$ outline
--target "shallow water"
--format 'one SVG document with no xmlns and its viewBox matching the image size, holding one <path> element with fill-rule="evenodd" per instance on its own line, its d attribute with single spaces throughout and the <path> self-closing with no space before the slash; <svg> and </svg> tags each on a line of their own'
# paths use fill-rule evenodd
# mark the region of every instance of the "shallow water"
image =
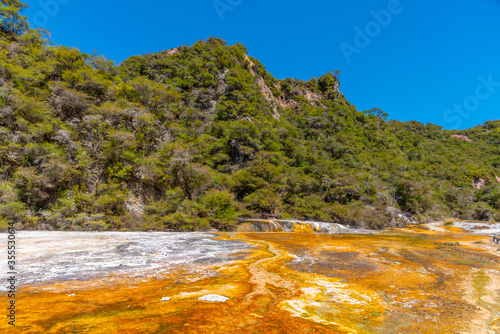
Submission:
<svg viewBox="0 0 500 334">
<path fill-rule="evenodd" d="M 479 235 L 454 226 L 439 226 L 438 232 L 430 226 L 381 232 L 375 235 L 304 233 L 155 233 L 112 232 L 98 233 L 58 232 L 22 232 L 18 233 L 20 290 L 17 299 L 19 311 L 15 333 L 312 333 L 498 333 L 500 329 L 500 252 L 487 235 Z M 0 322 L 0 332 L 12 331 L 5 322 Z M 227 301 L 210 302 L 209 295 L 216 295 Z"/>
<path fill-rule="evenodd" d="M 287 220 L 271 219 L 267 220 L 249 219 L 238 226 L 237 231 L 240 232 L 286 232 L 309 233 L 334 233 L 341 229 L 347 229 L 348 227 L 342 224 L 310 221 Z"/>
<path fill-rule="evenodd" d="M 240 241 L 216 240 L 217 235 L 205 233 L 132 232 L 67 232 L 45 231 L 18 231 L 16 240 L 18 253 L 17 258 L 18 279 L 19 284 L 45 283 L 50 281 L 89 280 L 105 276 L 110 274 L 117 275 L 130 274 L 147 277 L 167 272 L 173 267 L 181 266 L 186 269 L 197 263 L 216 263 L 223 264 L 237 259 L 254 246 Z M 7 276 L 7 261 L 2 261 L 0 280 L 4 282 Z M 6 248 L 7 234 L 0 234 L 0 247 Z M 6 286 L 0 285 L 0 291 L 6 291 Z"/>
<path fill-rule="evenodd" d="M 457 227 L 463 229 L 468 232 L 471 232 L 477 234 L 495 234 L 500 233 L 500 223 L 496 223 L 474 222 L 456 222 L 451 226 Z"/>
</svg>

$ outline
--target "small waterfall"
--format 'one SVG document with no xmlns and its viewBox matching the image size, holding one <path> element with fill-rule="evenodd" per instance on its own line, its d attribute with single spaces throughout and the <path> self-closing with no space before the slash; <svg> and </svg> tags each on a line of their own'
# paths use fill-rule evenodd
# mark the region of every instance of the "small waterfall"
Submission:
<svg viewBox="0 0 500 334">
<path fill-rule="evenodd" d="M 349 227 L 341 224 L 309 221 L 291 220 L 282 220 L 272 219 L 268 220 L 250 219 L 238 225 L 237 230 L 239 232 L 291 232 L 314 233 L 334 233 L 339 229 L 345 229 Z"/>
</svg>

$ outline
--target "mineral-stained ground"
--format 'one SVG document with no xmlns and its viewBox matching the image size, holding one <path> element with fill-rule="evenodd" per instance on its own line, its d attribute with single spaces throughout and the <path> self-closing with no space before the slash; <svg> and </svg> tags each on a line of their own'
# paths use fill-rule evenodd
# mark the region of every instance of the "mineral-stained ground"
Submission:
<svg viewBox="0 0 500 334">
<path fill-rule="evenodd" d="M 17 236 L 19 250 L 16 328 L 9 326 L 6 319 L 0 322 L 0 332 L 7 333 L 339 333 L 500 333 L 500 246 L 493 243 L 490 235 L 476 233 L 483 227 L 460 225 L 445 226 L 429 225 L 381 232 L 373 235 L 294 233 L 136 233 L 20 232 Z M 198 300 L 205 295 L 220 295 L 230 298 L 225 302 Z M 4 286 L 1 300 L 8 300 Z M 1 276 L 8 271 L 3 266 Z"/>
</svg>

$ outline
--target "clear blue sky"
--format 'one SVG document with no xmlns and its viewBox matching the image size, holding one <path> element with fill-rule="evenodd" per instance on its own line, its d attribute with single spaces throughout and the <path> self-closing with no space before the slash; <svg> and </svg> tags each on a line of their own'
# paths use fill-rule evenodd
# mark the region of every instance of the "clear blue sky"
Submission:
<svg viewBox="0 0 500 334">
<path fill-rule="evenodd" d="M 31 21 L 51 30 L 53 43 L 77 47 L 86 53 L 96 50 L 119 63 L 128 56 L 160 51 L 181 45 L 189 45 L 213 35 L 232 43 L 240 42 L 247 47 L 251 56 L 258 58 L 276 78 L 292 77 L 307 80 L 338 68 L 341 73 L 341 90 L 360 111 L 377 107 L 389 113 L 391 119 L 430 122 L 448 128 L 461 129 L 471 127 L 492 119 L 500 119 L 500 0 L 441 0 L 437 1 L 409 0 L 355 0 L 343 1 L 327 0 L 307 1 L 285 0 L 182 0 L 171 1 L 89 0 L 31 0 L 26 14 Z M 390 13 L 390 23 L 387 15 L 381 15 L 378 23 L 372 13 Z"/>
</svg>

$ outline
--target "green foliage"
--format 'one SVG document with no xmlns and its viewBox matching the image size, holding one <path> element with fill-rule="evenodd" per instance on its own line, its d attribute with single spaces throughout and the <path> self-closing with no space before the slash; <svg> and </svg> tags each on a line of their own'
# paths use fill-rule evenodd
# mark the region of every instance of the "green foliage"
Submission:
<svg viewBox="0 0 500 334">
<path fill-rule="evenodd" d="M 426 210 L 430 208 L 430 203 L 429 203 L 423 186 L 413 181 L 409 180 L 402 180 L 397 182 L 395 186 L 395 192 L 394 196 L 396 200 L 402 209 L 406 212 L 414 214 L 425 212 Z"/>
<path fill-rule="evenodd" d="M 97 51 L 94 50 L 92 54 L 88 56 L 87 61 L 93 68 L 98 70 L 102 73 L 104 73 L 112 77 L 116 75 L 117 73 L 115 62 L 112 60 L 103 55 L 98 54 Z"/>
<path fill-rule="evenodd" d="M 211 226 L 220 229 L 225 229 L 229 226 L 237 223 L 237 218 L 249 214 L 239 203 L 235 201 L 234 194 L 227 191 L 211 190 L 198 200 L 204 207 L 201 214 L 209 221 Z"/>
<path fill-rule="evenodd" d="M 322 76 L 317 80 L 317 84 L 318 88 L 322 93 L 331 94 L 335 92 L 338 86 L 338 80 L 335 74 L 331 72 L 328 73 Z"/>
<path fill-rule="evenodd" d="M 23 33 L 28 29 L 28 25 L 27 18 L 21 15 L 21 11 L 29 6 L 17 0 L 2 0 L 0 7 L 0 22 L 1 32 L 10 34 L 14 34 L 19 35 Z"/>
<path fill-rule="evenodd" d="M 375 228 L 398 224 L 396 212 L 414 216 L 422 220 L 450 216 L 490 220 L 500 213 L 500 192 L 496 177 L 500 172 L 500 121 L 491 121 L 465 132 L 447 131 L 435 125 L 416 122 L 386 121 L 387 114 L 377 108 L 364 112 L 357 111 L 339 91 L 339 72 L 332 72 L 305 82 L 297 79 L 276 80 L 258 60 L 248 56 L 246 48 L 240 44 L 230 45 L 216 37 L 159 53 L 130 57 L 117 66 L 109 59 L 96 53 L 87 55 L 74 48 L 50 45 L 39 31 L 26 29 L 19 11 L 22 6 L 13 0 L 1 8 L 13 24 L 0 37 L 0 223 L 17 220 L 29 229 L 43 223 L 53 228 L 95 230 L 112 229 L 175 230 L 232 229 L 241 217 L 281 217 L 328 221 Z M 488 184 L 479 190 L 471 186 L 473 178 L 486 178 Z M 472 141 L 453 139 L 452 134 L 468 135 Z"/>
<path fill-rule="evenodd" d="M 93 204 L 93 212 L 98 213 L 109 215 L 117 215 L 126 213 L 125 200 L 126 200 L 128 191 L 124 190 L 117 184 L 111 184 L 113 183 L 104 185 L 98 187 L 95 200 Z"/>
<path fill-rule="evenodd" d="M 20 222 L 24 220 L 27 215 L 27 208 L 25 203 L 18 201 L 16 197 L 14 185 L 8 182 L 2 182 L 0 185 L 0 228 L 6 229 L 9 222 Z"/>
<path fill-rule="evenodd" d="M 126 180 L 130 178 L 132 174 L 132 167 L 131 165 L 125 166 L 121 162 L 117 162 L 115 165 L 108 167 L 108 175 L 111 180 L 115 181 L 122 180 Z"/>
<path fill-rule="evenodd" d="M 257 190 L 244 198 L 244 202 L 247 203 L 248 209 L 253 210 L 257 212 L 267 214 L 276 217 L 283 215 L 283 204 L 281 198 L 273 191 L 271 187 L 265 187 Z"/>
</svg>

